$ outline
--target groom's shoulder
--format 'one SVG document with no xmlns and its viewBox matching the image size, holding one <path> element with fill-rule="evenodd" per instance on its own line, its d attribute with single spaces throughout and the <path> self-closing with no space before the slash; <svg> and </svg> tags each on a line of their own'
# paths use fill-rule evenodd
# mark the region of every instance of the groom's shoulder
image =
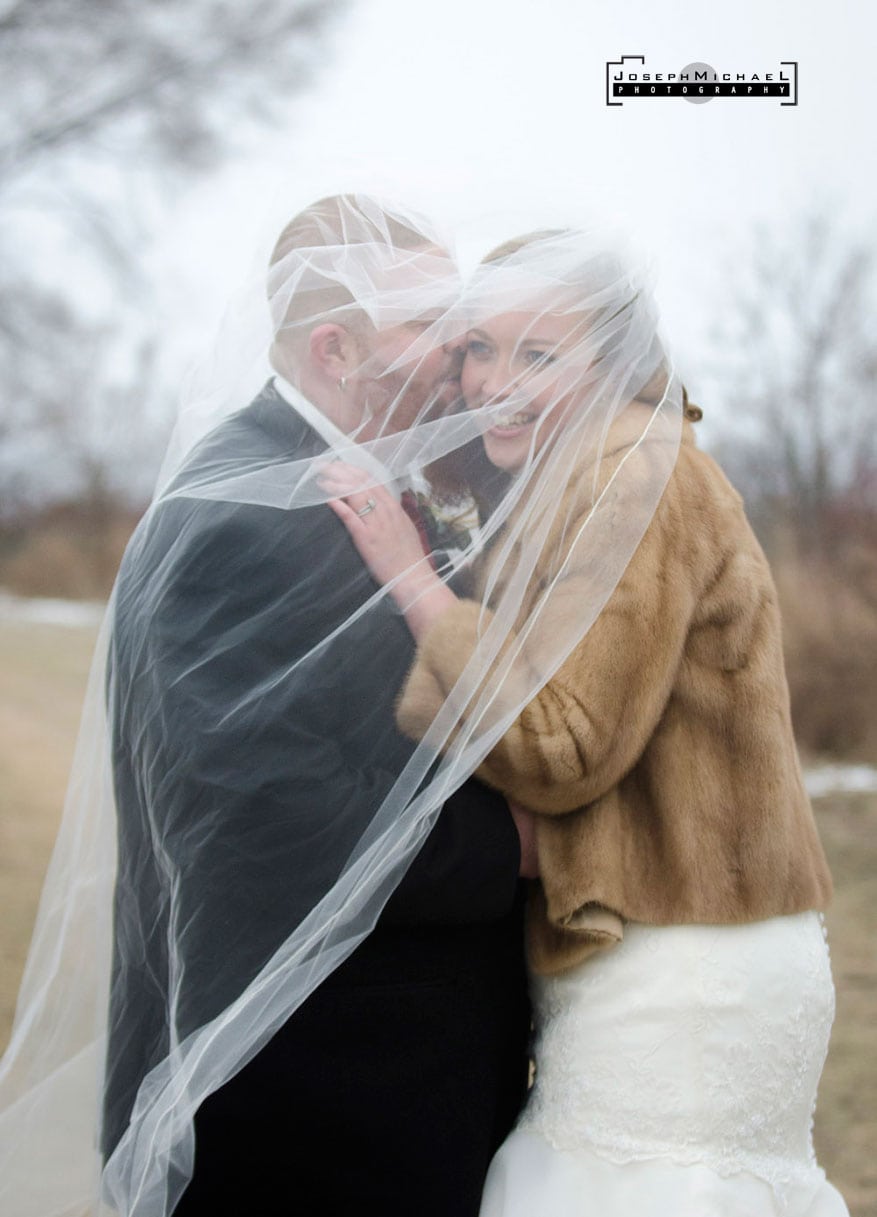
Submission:
<svg viewBox="0 0 877 1217">
<path fill-rule="evenodd" d="M 299 414 L 279 396 L 271 381 L 249 404 L 227 416 L 193 446 L 156 502 L 158 507 L 186 504 L 191 512 L 210 519 L 222 519 L 224 506 L 233 514 L 241 508 L 281 510 L 288 502 L 296 481 L 307 469 L 305 462 L 325 451 L 326 444 Z"/>
<path fill-rule="evenodd" d="M 304 459 L 316 455 L 325 448 L 325 444 L 311 427 L 280 395 L 270 380 L 250 403 L 225 418 L 199 442 L 186 459 L 179 476 L 185 479 L 204 469 L 211 461 L 219 459 L 228 466 L 254 458 L 277 459 Z"/>
<path fill-rule="evenodd" d="M 295 462 L 308 460 L 326 449 L 323 441 L 268 383 L 251 403 L 227 417 L 197 443 L 140 524 L 134 547 L 137 566 L 188 563 L 197 556 L 199 565 L 212 556 L 221 566 L 232 553 L 249 554 L 252 561 L 266 562 L 278 548 L 289 562 L 301 548 L 317 545 L 338 520 L 324 506 L 303 507 L 292 512 L 284 509 L 284 493 L 272 494 L 270 487 L 296 478 Z"/>
</svg>

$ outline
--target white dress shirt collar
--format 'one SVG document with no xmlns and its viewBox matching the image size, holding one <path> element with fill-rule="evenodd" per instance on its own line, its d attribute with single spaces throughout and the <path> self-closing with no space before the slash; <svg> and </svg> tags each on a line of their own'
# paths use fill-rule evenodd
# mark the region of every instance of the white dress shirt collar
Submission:
<svg viewBox="0 0 877 1217">
<path fill-rule="evenodd" d="M 387 468 L 370 452 L 346 434 L 293 385 L 281 376 L 275 374 L 273 382 L 277 392 L 326 443 L 330 451 L 337 454 L 338 458 L 360 467 L 372 475 L 377 483 L 385 486 L 397 499 L 410 484 L 408 479 L 394 477 Z M 350 450 L 353 446 L 357 448 L 354 456 Z"/>
</svg>

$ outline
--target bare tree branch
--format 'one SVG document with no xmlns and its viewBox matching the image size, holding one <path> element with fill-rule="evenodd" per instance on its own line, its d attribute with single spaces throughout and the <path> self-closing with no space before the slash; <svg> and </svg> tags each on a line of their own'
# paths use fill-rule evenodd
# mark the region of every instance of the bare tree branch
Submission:
<svg viewBox="0 0 877 1217">
<path fill-rule="evenodd" d="M 319 40 L 331 17 L 339 10 L 338 0 L 304 0 L 288 5 L 276 0 L 234 8 L 220 0 L 189 0 L 189 28 L 174 19 L 168 0 L 117 0 L 109 6 L 96 0 L 51 5 L 44 0 L 38 5 L 17 3 L 0 24 L 0 59 L 9 88 L 18 85 L 13 105 L 5 107 L 10 135 L 0 146 L 0 181 L 14 177 L 40 157 L 94 138 L 125 117 L 139 114 L 156 153 L 176 159 L 183 136 L 202 143 L 211 136 L 210 102 L 219 98 L 245 112 L 288 99 L 289 93 L 307 83 Z M 93 25 L 81 50 L 80 69 L 71 74 L 68 60 L 91 20 Z M 54 20 L 51 42 L 45 39 L 46 18 Z"/>
<path fill-rule="evenodd" d="M 877 520 L 877 445 L 874 438 L 877 409 L 877 337 L 870 322 L 874 312 L 874 261 L 865 242 L 839 236 L 828 213 L 808 216 L 800 228 L 779 235 L 762 229 L 756 234 L 750 267 L 744 267 L 724 309 L 725 323 L 717 333 L 712 372 L 733 405 L 733 432 L 727 429 L 720 443 L 722 457 L 743 488 L 756 519 L 793 533 L 802 549 L 826 548 L 837 542 L 837 519 L 857 515 Z"/>
<path fill-rule="evenodd" d="M 124 460 L 133 436 L 119 431 L 117 418 L 131 415 L 120 403 L 138 402 L 136 447 L 147 452 L 151 436 L 162 435 L 164 390 L 155 375 L 149 297 L 152 289 L 143 256 L 171 186 L 219 164 L 229 152 L 289 113 L 291 102 L 326 59 L 326 39 L 347 0 L 171 0 L 0 0 L 0 436 L 0 501 L 3 509 L 60 496 L 124 491 L 131 478 Z M 95 304 L 103 294 L 122 303 L 110 327 Z M 130 333 L 120 334 L 126 308 Z M 77 290 L 77 276 L 88 286 Z"/>
</svg>

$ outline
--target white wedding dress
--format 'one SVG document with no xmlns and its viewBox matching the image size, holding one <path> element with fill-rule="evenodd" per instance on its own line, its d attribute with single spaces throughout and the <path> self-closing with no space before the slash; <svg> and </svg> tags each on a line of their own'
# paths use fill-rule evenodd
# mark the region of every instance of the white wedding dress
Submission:
<svg viewBox="0 0 877 1217">
<path fill-rule="evenodd" d="M 742 926 L 626 927 L 624 942 L 563 975 L 533 980 L 537 1036 L 535 1084 L 520 1121 L 493 1159 L 485 1188 L 480 1217 L 848 1217 L 847 1205 L 816 1163 L 812 1146 L 812 1117 L 834 1011 L 834 994 L 822 918 L 815 912 Z"/>
</svg>

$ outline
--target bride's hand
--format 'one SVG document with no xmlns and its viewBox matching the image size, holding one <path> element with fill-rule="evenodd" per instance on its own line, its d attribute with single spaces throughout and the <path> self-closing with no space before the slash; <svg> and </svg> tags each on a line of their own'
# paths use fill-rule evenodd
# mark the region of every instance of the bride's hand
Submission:
<svg viewBox="0 0 877 1217">
<path fill-rule="evenodd" d="M 391 584 L 390 594 L 403 612 L 408 626 L 417 641 L 434 622 L 456 603 L 456 596 L 440 579 L 425 556 L 417 529 L 402 507 L 384 487 L 369 485 L 369 476 L 360 469 L 342 462 L 333 462 L 324 469 L 319 478 L 320 485 L 330 496 L 328 504 L 343 522 L 371 574 L 381 584 Z"/>
<path fill-rule="evenodd" d="M 344 524 L 364 562 L 377 582 L 387 584 L 402 577 L 424 559 L 424 551 L 415 525 L 401 506 L 385 487 L 372 485 L 369 475 L 355 466 L 337 461 L 326 466 L 318 479 L 321 486 L 330 496 L 328 504 Z"/>
</svg>

